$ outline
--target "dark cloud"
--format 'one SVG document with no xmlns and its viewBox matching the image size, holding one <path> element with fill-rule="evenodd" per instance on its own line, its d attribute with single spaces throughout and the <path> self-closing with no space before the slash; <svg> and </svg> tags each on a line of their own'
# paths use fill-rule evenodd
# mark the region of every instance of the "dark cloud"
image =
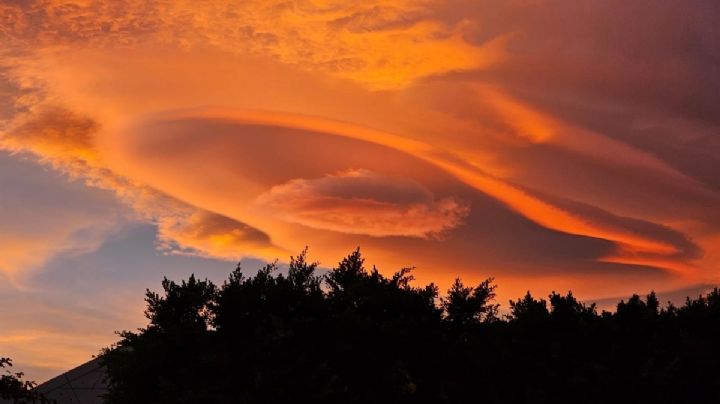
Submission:
<svg viewBox="0 0 720 404">
<path fill-rule="evenodd" d="M 720 91 L 720 30 L 715 22 L 720 18 L 720 6 L 714 1 L 637 1 L 632 3 L 613 1 L 583 1 L 573 2 L 551 1 L 529 2 L 473 2 L 457 1 L 452 12 L 441 13 L 445 18 L 454 19 L 476 16 L 480 22 L 468 38 L 480 43 L 507 32 L 514 33 L 508 47 L 509 58 L 494 67 L 471 75 L 476 79 L 501 85 L 514 96 L 527 101 L 534 107 L 652 154 L 673 167 L 717 191 L 719 186 L 714 167 L 718 166 L 720 122 L 717 112 L 717 95 Z"/>
</svg>

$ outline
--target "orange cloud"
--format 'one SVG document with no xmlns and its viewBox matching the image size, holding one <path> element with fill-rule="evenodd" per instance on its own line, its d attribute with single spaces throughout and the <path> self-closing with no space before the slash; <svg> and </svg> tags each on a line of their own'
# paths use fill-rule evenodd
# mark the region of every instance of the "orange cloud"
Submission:
<svg viewBox="0 0 720 404">
<path fill-rule="evenodd" d="M 403 87 L 420 78 L 436 74 L 482 68 L 501 60 L 503 38 L 484 47 L 473 46 L 463 39 L 468 25 L 462 22 L 451 24 L 432 17 L 436 1 L 418 1 L 396 0 L 390 3 L 376 0 L 359 3 L 300 0 L 289 2 L 279 0 L 232 3 L 212 1 L 201 4 L 185 0 L 149 3 L 130 0 L 124 0 L 108 4 L 80 1 L 35 1 L 25 5 L 4 5 L 2 12 L 17 23 L 8 26 L 3 34 L 11 41 L 35 41 L 43 45 L 70 44 L 81 41 L 101 46 L 114 43 L 135 45 L 147 41 L 188 49 L 208 44 L 231 53 L 251 53 L 268 55 L 280 62 L 359 81 L 372 88 L 381 89 Z M 38 32 L 26 17 L 33 12 L 41 13 L 45 32 Z M 59 32 L 57 36 L 48 36 L 46 32 Z M 191 32 L 203 32 L 199 36 Z"/>
<path fill-rule="evenodd" d="M 419 183 L 402 179 L 385 177 L 368 170 L 354 170 L 314 179 L 297 179 L 275 186 L 258 197 L 256 203 L 271 214 L 279 216 L 285 220 L 315 228 L 331 230 L 351 234 L 364 234 L 377 237 L 392 236 L 402 236 L 423 237 L 438 235 L 461 224 L 462 220 L 468 213 L 469 207 L 453 198 L 446 198 L 435 201 L 431 193 Z"/>
<path fill-rule="evenodd" d="M 181 253 L 193 255 L 199 255 L 237 261 L 246 256 L 270 257 L 287 255 L 289 252 L 276 247 L 272 244 L 268 235 L 256 229 L 245 224 L 224 216 L 201 210 L 194 210 L 186 216 L 160 215 L 157 220 L 158 234 L 161 249 L 173 253 Z"/>
<path fill-rule="evenodd" d="M 109 4 L 53 1 L 3 5 L 3 15 L 17 22 L 4 27 L 4 73 L 18 110 L 7 121 L 0 143 L 5 150 L 28 151 L 57 168 L 116 193 L 144 219 L 157 224 L 162 245 L 210 256 L 230 258 L 245 254 L 265 257 L 296 248 L 303 231 L 323 248 L 339 250 L 365 234 L 419 236 L 443 231 L 449 234 L 465 231 L 459 222 L 479 220 L 474 201 L 466 206 L 455 201 L 490 198 L 520 217 L 543 229 L 547 238 L 556 233 L 592 239 L 596 246 L 587 250 L 587 262 L 615 261 L 659 267 L 661 263 L 692 261 L 698 255 L 686 253 L 687 242 L 663 231 L 677 220 L 716 221 L 710 206 L 718 196 L 652 150 L 577 121 L 572 113 L 554 114 L 556 101 L 527 96 L 546 81 L 569 85 L 537 65 L 539 59 L 564 69 L 571 61 L 549 58 L 547 49 L 570 49 L 543 43 L 543 35 L 532 35 L 541 25 L 555 42 L 564 40 L 555 30 L 583 31 L 583 26 L 547 27 L 535 6 L 513 2 L 498 8 L 498 22 L 483 15 L 484 2 L 458 2 L 457 10 L 445 1 L 405 2 L 245 2 L 231 7 L 223 2 L 125 2 Z M 342 198 L 317 190 L 322 182 L 350 169 L 366 169 L 383 178 L 409 178 L 437 197 L 418 204 L 379 203 L 373 198 Z M 559 202 L 561 198 L 598 207 L 614 215 L 659 225 L 641 230 L 625 220 L 591 216 L 585 211 Z M 543 83 L 527 84 L 525 66 L 531 66 L 546 77 Z M 680 201 L 666 202 L 657 197 L 667 193 L 688 192 Z M 585 86 L 584 72 L 597 73 L 588 68 L 566 76 Z M 262 211 L 255 202 L 261 197 L 275 212 Z M 625 188 L 617 193 L 609 173 Z M 281 194 L 294 202 L 279 204 Z M 375 219 L 360 226 L 362 216 Z M 655 197 L 639 201 L 638 193 Z M 565 165 L 552 159 L 561 154 Z"/>
<path fill-rule="evenodd" d="M 520 214 L 547 228 L 612 241 L 624 250 L 653 253 L 663 257 L 675 259 L 678 249 L 674 242 L 661 239 L 652 234 L 640 232 L 627 228 L 621 223 L 610 223 L 598 217 L 586 220 L 581 214 L 542 200 L 519 188 L 492 177 L 435 149 L 430 145 L 393 135 L 352 125 L 303 116 L 219 109 L 202 109 L 189 111 L 172 112 L 156 116 L 154 120 L 125 130 L 135 134 L 140 141 L 141 148 L 134 146 L 127 150 L 123 159 L 114 162 L 115 167 L 132 168 L 134 158 L 163 145 L 171 139 L 189 141 L 205 131 L 216 133 L 216 143 L 205 143 L 203 152 L 198 157 L 211 154 L 219 158 L 222 154 L 217 147 L 224 147 L 236 141 L 239 149 L 244 149 L 255 136 L 263 136 L 279 151 L 293 146 L 288 136 L 274 137 L 279 125 L 289 125 L 288 133 L 297 133 L 294 138 L 302 139 L 305 129 L 370 142 L 401 151 L 443 170 L 462 182 L 505 203 Z M 260 199 L 260 205 L 266 204 L 279 212 L 275 216 L 290 222 L 299 223 L 318 228 L 351 233 L 364 233 L 362 225 L 353 229 L 352 216 L 346 216 L 351 210 L 364 211 L 372 205 L 380 215 L 386 214 L 381 204 L 349 205 L 343 199 L 319 198 L 307 190 L 309 181 L 289 179 L 281 166 L 277 166 L 279 178 L 286 178 L 287 184 L 278 186 Z M 182 192 L 181 198 L 201 206 L 218 208 L 225 203 L 220 200 L 209 198 L 208 193 L 200 194 L 192 190 L 203 184 L 188 186 L 188 177 L 173 170 L 152 183 L 169 193 Z M 242 220 L 251 220 L 261 228 L 273 228 L 277 235 L 279 223 L 270 223 L 257 215 L 258 210 L 250 211 L 241 207 L 234 206 L 222 212 Z M 262 189 L 258 182 L 267 181 L 252 175 L 251 171 L 241 174 L 256 181 L 245 191 Z M 316 174 L 348 167 L 332 165 L 329 160 L 326 168 L 317 167 Z M 163 139 L 155 146 L 147 142 L 147 130 L 152 130 L 156 139 Z M 306 161 L 305 156 L 297 155 L 298 161 L 285 159 L 285 163 L 292 165 Z M 173 162 L 178 156 L 167 156 L 168 162 L 164 167 L 177 167 Z M 220 159 L 218 168 L 239 164 Z M 195 164 L 192 157 L 181 157 L 185 163 Z M 375 228 L 379 235 L 392 233 Z M 132 141 L 125 135 L 125 144 L 132 145 Z M 138 173 L 148 171 L 148 166 L 139 169 Z M 290 196 L 287 202 L 277 195 Z M 637 256 L 627 262 L 637 264 Z M 661 261 L 655 259 L 647 263 L 656 264 Z M 386 170 L 391 167 L 386 165 L 379 168 Z M 615 257 L 615 262 L 623 262 L 619 257 Z M 166 182 L 174 177 L 173 184 Z M 253 165 L 253 171 L 260 167 Z"/>
<path fill-rule="evenodd" d="M 40 108 L 36 113 L 23 118 L 16 119 L 0 138 L 0 146 L 4 149 L 14 153 L 31 152 L 55 168 L 73 174 L 98 167 L 102 164 L 99 159 L 93 145 L 93 137 L 98 130 L 98 124 L 91 119 L 61 108 Z"/>
</svg>

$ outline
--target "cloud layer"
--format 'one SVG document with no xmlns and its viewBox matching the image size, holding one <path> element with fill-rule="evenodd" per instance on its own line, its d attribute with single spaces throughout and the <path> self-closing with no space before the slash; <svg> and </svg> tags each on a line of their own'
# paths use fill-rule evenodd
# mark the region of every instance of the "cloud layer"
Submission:
<svg viewBox="0 0 720 404">
<path fill-rule="evenodd" d="M 446 280 L 459 273 L 472 280 L 495 274 L 512 295 L 527 287 L 526 280 L 569 287 L 593 297 L 616 295 L 642 287 L 670 288 L 715 281 L 720 221 L 718 120 L 715 111 L 719 92 L 717 6 L 712 2 L 595 2 L 434 0 L 348 3 L 343 1 L 151 2 L 127 0 L 109 3 L 48 0 L 0 3 L 1 149 L 31 155 L 57 170 L 114 193 L 142 219 L 158 226 L 158 244 L 166 251 L 227 259 L 284 257 L 308 244 L 327 262 L 359 244 L 382 266 L 418 265 L 418 278 Z"/>
</svg>

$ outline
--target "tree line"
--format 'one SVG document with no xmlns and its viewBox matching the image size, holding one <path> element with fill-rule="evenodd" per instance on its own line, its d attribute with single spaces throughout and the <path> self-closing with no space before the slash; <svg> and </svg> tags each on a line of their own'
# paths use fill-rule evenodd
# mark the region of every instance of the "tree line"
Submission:
<svg viewBox="0 0 720 404">
<path fill-rule="evenodd" d="M 326 274 L 318 274 L 318 264 L 307 260 L 306 251 L 291 259 L 287 273 L 281 273 L 276 264 L 269 264 L 248 278 L 238 266 L 220 286 L 193 276 L 178 283 L 164 278 L 161 292 L 146 291 L 148 325 L 140 330 L 119 332 L 120 341 L 101 352 L 109 388 L 106 403 L 320 403 L 529 403 L 718 402 L 717 382 L 720 378 L 720 292 L 716 289 L 681 306 L 661 305 L 654 292 L 619 302 L 614 314 L 580 302 L 571 294 L 551 293 L 546 300 L 528 294 L 509 303 L 509 315 L 499 315 L 492 278 L 470 287 L 458 279 L 441 298 L 436 285 L 414 286 L 411 269 L 403 269 L 389 277 L 366 267 L 361 252 L 357 249 Z"/>
</svg>

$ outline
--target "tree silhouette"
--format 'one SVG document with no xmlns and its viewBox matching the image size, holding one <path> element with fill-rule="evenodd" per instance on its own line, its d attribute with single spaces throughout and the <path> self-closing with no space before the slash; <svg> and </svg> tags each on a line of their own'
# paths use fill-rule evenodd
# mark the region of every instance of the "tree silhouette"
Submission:
<svg viewBox="0 0 720 404">
<path fill-rule="evenodd" d="M 524 297 L 516 301 L 510 300 L 509 302 L 511 313 L 509 319 L 512 321 L 532 324 L 535 325 L 546 321 L 549 317 L 549 312 L 547 308 L 547 302 L 543 299 L 538 300 L 534 299 L 529 291 L 528 291 Z"/>
<path fill-rule="evenodd" d="M 4 400 L 16 404 L 45 403 L 51 403 L 53 402 L 35 391 L 36 384 L 31 381 L 23 380 L 24 374 L 21 372 L 11 372 L 8 368 L 13 367 L 11 358 L 0 357 L 0 368 L 5 369 L 5 373 L 0 375 L 0 400 Z"/>
<path fill-rule="evenodd" d="M 447 297 L 442 299 L 442 306 L 446 313 L 446 317 L 449 322 L 457 326 L 464 327 L 497 320 L 497 315 L 498 305 L 489 303 L 495 298 L 495 292 L 496 286 L 492 284 L 493 279 L 490 278 L 482 282 L 476 287 L 465 286 L 459 278 L 456 278 L 450 289 L 448 290 Z"/>
<path fill-rule="evenodd" d="M 570 291 L 564 295 L 553 292 L 547 300 L 534 298 L 529 292 L 522 298 L 509 301 L 509 313 L 500 317 L 492 277 L 471 287 L 457 279 L 442 298 L 436 285 L 415 286 L 411 268 L 405 268 L 388 277 L 374 267 L 368 270 L 358 248 L 325 274 L 318 274 L 319 264 L 308 260 L 306 250 L 291 258 L 286 273 L 273 262 L 248 278 L 238 266 L 220 286 L 193 276 L 179 283 L 164 279 L 160 293 L 146 291 L 148 327 L 133 332 L 123 331 L 119 343 L 103 351 L 102 357 L 108 373 L 108 403 L 374 403 L 378 402 L 431 403 L 483 402 L 490 403 L 528 403 L 717 402 L 714 380 L 720 380 L 720 293 L 717 289 L 677 307 L 669 304 L 662 308 L 654 292 L 620 301 L 615 312 L 598 313 L 596 307 L 577 300 Z"/>
</svg>

